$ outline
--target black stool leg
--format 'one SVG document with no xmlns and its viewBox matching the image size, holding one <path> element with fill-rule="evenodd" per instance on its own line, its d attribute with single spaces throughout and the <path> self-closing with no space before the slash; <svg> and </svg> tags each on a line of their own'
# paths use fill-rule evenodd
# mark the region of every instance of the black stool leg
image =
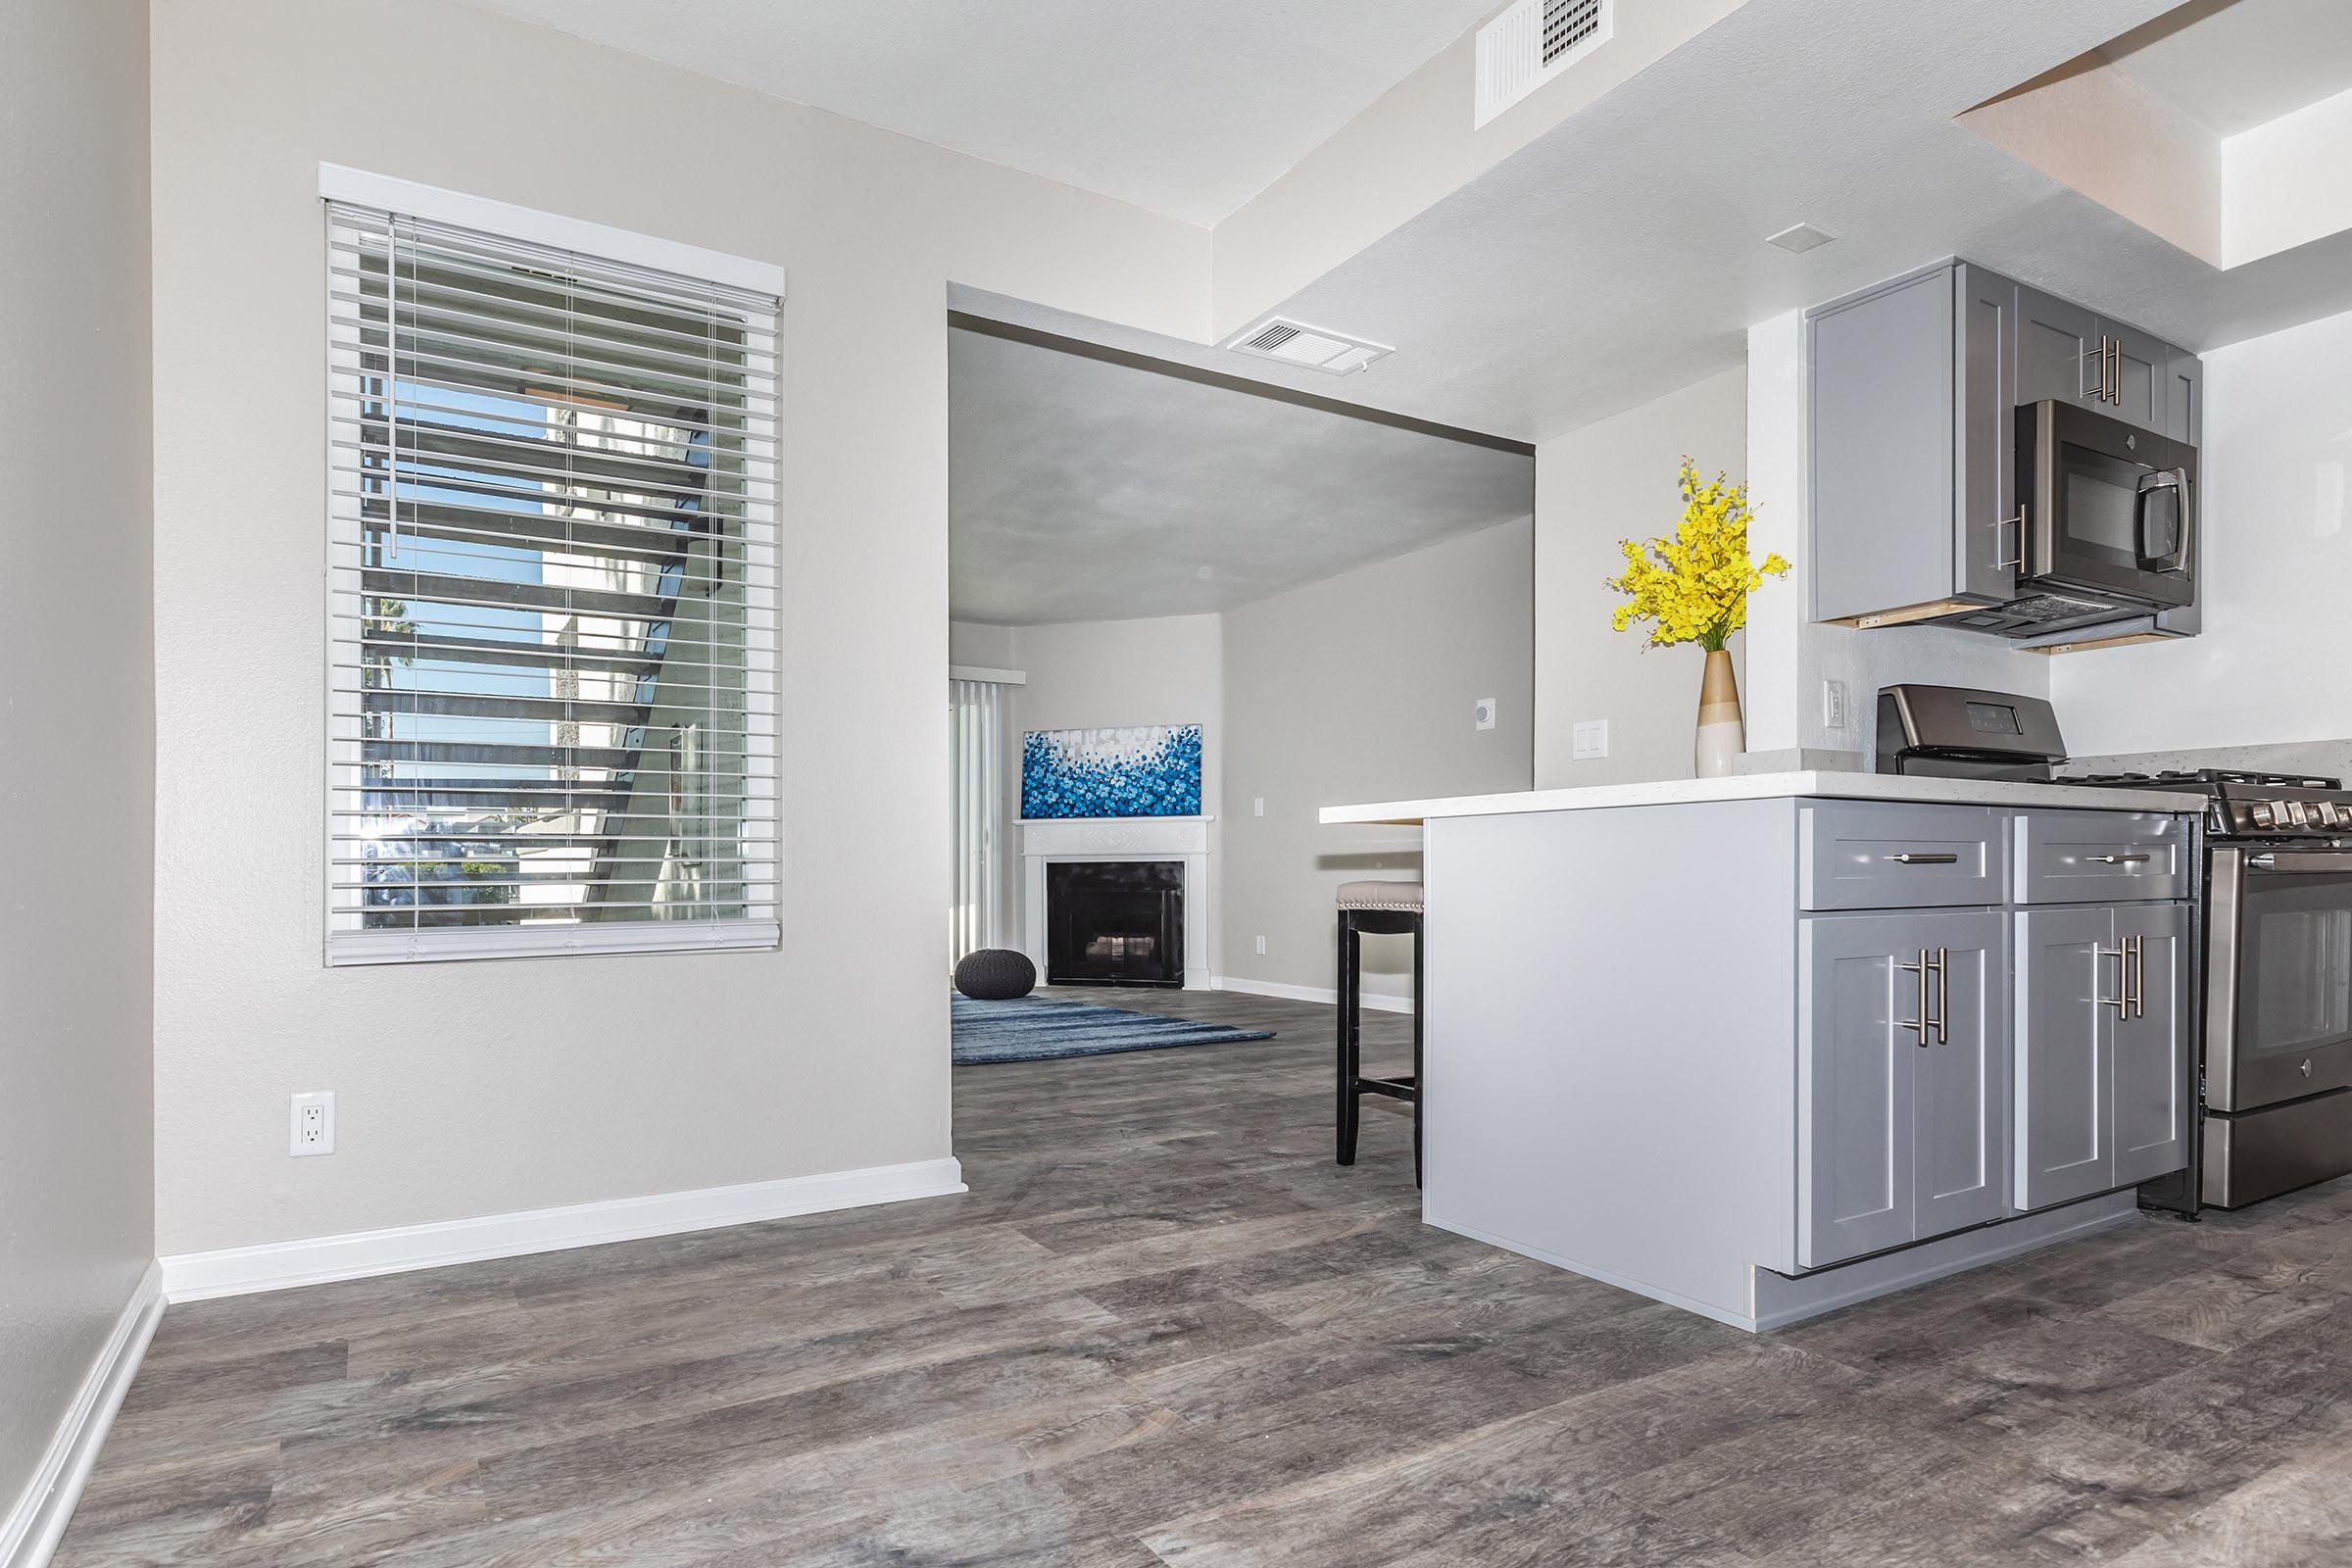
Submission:
<svg viewBox="0 0 2352 1568">
<path fill-rule="evenodd" d="M 1422 1129 L 1423 1102 L 1427 1093 L 1423 1054 L 1423 958 L 1424 939 L 1423 918 L 1417 915 L 1412 919 L 1411 936 L 1413 947 L 1413 1141 L 1416 1186 L 1422 1185 Z"/>
<path fill-rule="evenodd" d="M 1338 918 L 1337 1004 L 1338 1060 L 1337 1065 L 1337 1163 L 1351 1166 L 1356 1158 L 1359 1102 L 1360 1041 L 1357 988 L 1360 976 L 1360 937 L 1350 913 L 1343 910 Z"/>
</svg>

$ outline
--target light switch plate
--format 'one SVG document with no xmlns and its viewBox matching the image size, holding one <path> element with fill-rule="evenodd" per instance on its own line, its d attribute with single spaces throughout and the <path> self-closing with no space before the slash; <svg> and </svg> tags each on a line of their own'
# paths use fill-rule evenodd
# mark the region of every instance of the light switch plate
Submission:
<svg viewBox="0 0 2352 1568">
<path fill-rule="evenodd" d="M 1605 758 L 1608 754 L 1608 723 L 1605 719 L 1575 722 L 1572 729 L 1572 760 L 1588 760 Z"/>
<path fill-rule="evenodd" d="M 1846 691 L 1843 681 L 1835 679 L 1824 679 L 1822 687 L 1822 714 L 1824 727 L 1833 730 L 1844 729 L 1846 722 Z"/>
<path fill-rule="evenodd" d="M 1491 697 L 1479 698 L 1475 705 L 1475 727 L 1479 730 L 1491 730 L 1495 727 L 1498 709 L 1497 699 Z"/>
</svg>

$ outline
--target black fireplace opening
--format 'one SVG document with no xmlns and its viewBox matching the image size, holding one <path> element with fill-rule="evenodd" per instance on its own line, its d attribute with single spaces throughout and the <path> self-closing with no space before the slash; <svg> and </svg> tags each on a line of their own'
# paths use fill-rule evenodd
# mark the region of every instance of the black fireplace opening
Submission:
<svg viewBox="0 0 2352 1568">
<path fill-rule="evenodd" d="M 1046 875 L 1047 978 L 1051 984 L 1182 987 L 1184 976 L 1184 865 L 1183 861 L 1048 861 Z"/>
</svg>

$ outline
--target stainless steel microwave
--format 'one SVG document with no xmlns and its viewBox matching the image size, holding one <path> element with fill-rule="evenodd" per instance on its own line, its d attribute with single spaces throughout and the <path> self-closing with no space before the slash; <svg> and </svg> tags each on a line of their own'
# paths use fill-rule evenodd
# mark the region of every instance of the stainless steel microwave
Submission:
<svg viewBox="0 0 2352 1568">
<path fill-rule="evenodd" d="M 2056 599 L 2043 622 L 2054 627 L 2080 615 L 2088 620 L 2194 604 L 2198 464 L 2196 448 L 2071 403 L 2044 400 L 2016 411 L 2017 477 L 2021 511 L 2019 599 Z"/>
</svg>

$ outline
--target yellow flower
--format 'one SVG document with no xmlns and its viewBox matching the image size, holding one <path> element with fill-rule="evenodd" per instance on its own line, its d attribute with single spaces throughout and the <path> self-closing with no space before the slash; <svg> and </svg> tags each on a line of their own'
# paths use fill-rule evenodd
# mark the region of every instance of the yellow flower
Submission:
<svg viewBox="0 0 2352 1568">
<path fill-rule="evenodd" d="M 1702 484 L 1690 458 L 1683 459 L 1677 485 L 1685 507 L 1673 534 L 1642 542 L 1620 541 L 1626 570 L 1605 583 L 1628 600 L 1612 610 L 1612 626 L 1621 632 L 1637 622 L 1649 622 L 1648 646 L 1697 642 L 1711 651 L 1722 648 L 1727 637 L 1745 623 L 1746 597 L 1768 577 L 1786 576 L 1791 565 L 1775 552 L 1757 564 L 1748 555 L 1747 534 L 1751 514 L 1745 484 L 1731 485 L 1725 472 Z"/>
</svg>

